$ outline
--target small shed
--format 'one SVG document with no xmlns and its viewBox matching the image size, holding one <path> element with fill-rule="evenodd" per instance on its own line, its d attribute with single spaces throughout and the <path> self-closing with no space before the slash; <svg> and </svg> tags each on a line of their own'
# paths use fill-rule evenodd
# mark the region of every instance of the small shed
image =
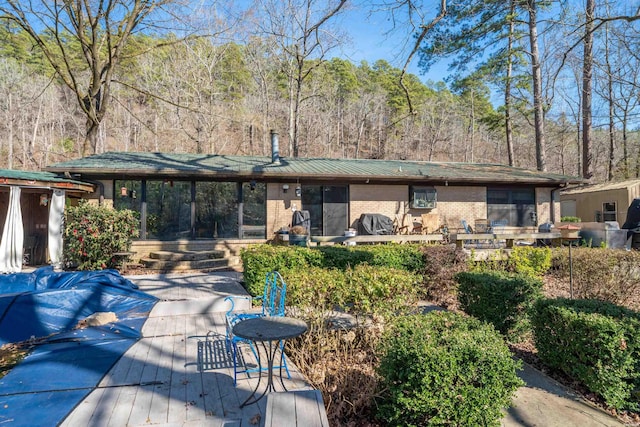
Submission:
<svg viewBox="0 0 640 427">
<path fill-rule="evenodd" d="M 571 216 L 578 217 L 584 222 L 617 222 L 621 225 L 625 222 L 628 208 L 634 199 L 640 197 L 640 179 L 581 186 L 568 188 L 560 192 L 561 217 Z"/>
</svg>

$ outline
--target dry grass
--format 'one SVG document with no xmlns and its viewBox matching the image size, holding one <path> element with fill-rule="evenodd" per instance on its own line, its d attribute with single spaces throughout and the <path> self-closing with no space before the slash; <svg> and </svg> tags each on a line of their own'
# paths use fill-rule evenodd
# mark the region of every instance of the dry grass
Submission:
<svg viewBox="0 0 640 427">
<path fill-rule="evenodd" d="M 375 354 L 375 348 L 382 334 L 383 327 L 380 319 L 376 319 L 349 329 L 334 329 L 323 312 L 307 313 L 305 319 L 310 326 L 309 332 L 297 339 L 287 342 L 287 353 L 292 360 L 306 375 L 310 383 L 322 392 L 330 425 L 337 425 L 349 427 L 366 427 L 379 426 L 374 422 L 373 406 L 378 383 L 378 378 L 374 368 L 378 363 Z"/>
</svg>

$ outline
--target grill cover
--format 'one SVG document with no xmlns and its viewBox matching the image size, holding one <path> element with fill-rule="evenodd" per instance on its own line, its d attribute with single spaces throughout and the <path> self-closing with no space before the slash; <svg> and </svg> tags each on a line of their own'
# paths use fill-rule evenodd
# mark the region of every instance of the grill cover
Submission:
<svg viewBox="0 0 640 427">
<path fill-rule="evenodd" d="M 388 235 L 393 234 L 393 223 L 390 218 L 381 214 L 362 214 L 358 223 L 358 235 Z"/>
<path fill-rule="evenodd" d="M 635 198 L 632 202 L 628 209 L 627 214 L 626 220 L 621 229 L 636 229 L 640 227 L 640 198 Z"/>
</svg>

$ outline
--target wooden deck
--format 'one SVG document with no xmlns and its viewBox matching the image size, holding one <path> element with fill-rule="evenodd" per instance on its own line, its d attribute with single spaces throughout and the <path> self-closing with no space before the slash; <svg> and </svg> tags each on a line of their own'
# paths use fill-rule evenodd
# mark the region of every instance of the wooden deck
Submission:
<svg viewBox="0 0 640 427">
<path fill-rule="evenodd" d="M 244 294 L 236 273 L 230 273 L 169 275 L 130 277 L 141 289 L 162 299 L 153 309 L 142 330 L 143 338 L 131 347 L 104 377 L 98 387 L 89 394 L 60 425 L 69 427 L 82 426 L 235 426 L 263 426 L 266 410 L 266 397 L 255 404 L 240 408 L 240 403 L 248 397 L 257 383 L 257 376 L 239 376 L 237 388 L 233 386 L 233 363 L 224 349 L 224 296 Z M 288 390 L 310 390 L 303 377 L 291 363 L 291 380 L 284 379 Z M 248 363 L 256 363 L 249 350 L 244 355 Z M 208 342 L 206 336 L 209 331 L 213 331 Z"/>
</svg>

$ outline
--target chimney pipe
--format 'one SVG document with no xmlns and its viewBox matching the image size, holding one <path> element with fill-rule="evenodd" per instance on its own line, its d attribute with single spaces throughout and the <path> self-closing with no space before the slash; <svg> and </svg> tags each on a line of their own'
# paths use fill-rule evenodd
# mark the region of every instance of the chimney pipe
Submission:
<svg viewBox="0 0 640 427">
<path fill-rule="evenodd" d="M 280 164 L 279 147 L 278 134 L 273 128 L 270 132 L 271 137 L 272 159 L 272 163 L 275 164 Z"/>
</svg>

